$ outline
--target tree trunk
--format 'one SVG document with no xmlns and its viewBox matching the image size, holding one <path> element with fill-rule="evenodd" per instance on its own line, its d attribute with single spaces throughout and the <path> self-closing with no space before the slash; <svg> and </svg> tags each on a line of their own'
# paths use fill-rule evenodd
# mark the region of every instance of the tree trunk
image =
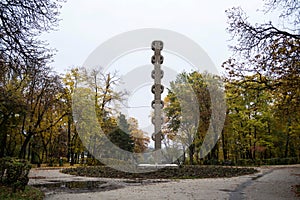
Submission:
<svg viewBox="0 0 300 200">
<path fill-rule="evenodd" d="M 257 129 L 255 125 L 254 127 L 254 143 L 253 144 L 254 148 L 252 149 L 254 149 L 253 154 L 253 158 L 255 161 L 256 157 L 256 143 L 257 133 Z"/>
<path fill-rule="evenodd" d="M 26 151 L 26 149 L 28 145 L 33 134 L 31 133 L 30 133 L 26 136 L 25 140 L 22 145 L 21 149 L 19 153 L 19 158 L 24 159 L 25 159 Z"/>
<path fill-rule="evenodd" d="M 287 134 L 285 148 L 285 152 L 284 157 L 287 158 L 288 156 L 289 141 L 290 139 L 290 129 L 291 121 L 289 117 L 288 121 L 287 130 Z"/>
<path fill-rule="evenodd" d="M 7 134 L 6 131 L 3 131 L 0 136 L 1 136 L 1 141 L 0 154 L 0 158 L 4 157 L 5 155 L 5 150 L 7 138 Z"/>
<path fill-rule="evenodd" d="M 222 141 L 222 145 L 223 157 L 224 161 L 228 159 L 227 153 L 227 149 L 225 141 L 225 137 L 224 128 L 221 133 Z"/>
<path fill-rule="evenodd" d="M 0 158 L 4 157 L 5 155 L 5 150 L 7 139 L 7 124 L 6 126 L 7 120 L 5 119 L 9 118 L 5 116 L 6 118 L 5 117 L 3 122 L 2 120 L 1 126 L 1 130 L 2 128 L 0 135 L 0 145 L 1 143 L 0 152 Z"/>
<path fill-rule="evenodd" d="M 33 142 L 29 142 L 28 146 L 27 144 L 28 147 L 27 152 L 28 150 L 27 155 L 27 160 L 30 160 L 31 156 L 30 157 L 32 150 L 33 152 L 32 148 L 33 150 L 32 143 Z"/>
<path fill-rule="evenodd" d="M 71 150 L 72 152 L 71 148 L 72 150 L 71 134 L 71 117 L 69 113 L 68 118 L 68 131 L 67 129 L 68 135 L 68 154 L 67 152 L 68 163 L 71 159 Z"/>
<path fill-rule="evenodd" d="M 183 162 L 182 160 L 183 164 L 185 164 L 186 160 L 186 152 L 184 148 L 183 153 Z"/>
<path fill-rule="evenodd" d="M 284 157 L 287 158 L 288 157 L 288 153 L 289 141 L 290 136 L 288 132 L 286 139 L 285 150 Z"/>
<path fill-rule="evenodd" d="M 189 147 L 189 164 L 192 165 L 193 165 L 193 161 L 194 151 L 194 144 L 191 144 Z"/>
</svg>

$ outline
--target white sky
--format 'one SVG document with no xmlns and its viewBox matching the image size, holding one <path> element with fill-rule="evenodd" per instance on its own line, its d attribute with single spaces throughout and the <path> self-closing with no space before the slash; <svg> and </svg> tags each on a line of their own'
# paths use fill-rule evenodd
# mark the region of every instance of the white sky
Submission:
<svg viewBox="0 0 300 200">
<path fill-rule="evenodd" d="M 263 4 L 261 0 L 211 0 L 207 1 L 195 0 L 153 0 L 149 1 L 143 0 L 68 0 L 63 6 L 60 16 L 62 20 L 57 31 L 42 36 L 49 42 L 50 46 L 58 50 L 52 65 L 56 71 L 63 72 L 68 68 L 82 65 L 89 54 L 99 45 L 106 40 L 120 33 L 141 28 L 160 28 L 172 30 L 185 35 L 199 44 L 208 54 L 214 62 L 216 66 L 220 66 L 231 54 L 228 52 L 229 36 L 224 29 L 227 27 L 225 10 L 234 6 L 241 6 L 247 13 L 251 19 L 262 19 L 256 12 L 257 8 L 262 8 Z"/>
<path fill-rule="evenodd" d="M 143 0 L 68 0 L 61 10 L 61 21 L 57 31 L 42 35 L 47 40 L 52 48 L 56 48 L 58 51 L 52 64 L 55 70 L 63 74 L 69 68 L 81 66 L 87 58 L 89 54 L 103 42 L 114 36 L 124 32 L 142 28 L 159 28 L 168 29 L 182 34 L 197 42 L 206 52 L 218 68 L 231 54 L 228 49 L 230 35 L 226 32 L 227 22 L 225 10 L 234 6 L 241 6 L 249 17 L 249 21 L 260 22 L 266 22 L 271 20 L 265 17 L 262 12 L 257 12 L 258 9 L 263 9 L 263 0 L 210 0 L 206 1 L 200 0 L 153 0 L 149 1 Z M 146 85 L 141 88 L 136 89 L 137 93 L 131 95 L 129 102 L 129 106 L 138 105 L 150 105 L 151 93 L 144 95 L 142 91 L 146 89 L 150 85 Z M 149 116 L 150 114 L 150 108 L 145 108 L 137 112 L 134 110 L 128 110 L 128 113 L 133 117 L 137 118 L 141 126 L 147 130 L 151 125 Z M 144 64 L 150 64 L 150 57 Z M 145 97 L 144 101 L 141 96 Z"/>
</svg>

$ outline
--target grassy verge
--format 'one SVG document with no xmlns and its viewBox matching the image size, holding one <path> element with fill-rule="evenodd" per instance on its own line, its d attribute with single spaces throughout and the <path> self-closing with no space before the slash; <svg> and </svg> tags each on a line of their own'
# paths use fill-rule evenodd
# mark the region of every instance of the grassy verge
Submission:
<svg viewBox="0 0 300 200">
<path fill-rule="evenodd" d="M 252 168 L 242 167 L 233 167 L 211 166 L 184 166 L 180 168 L 166 168 L 160 169 L 156 171 L 147 173 L 128 173 L 116 170 L 108 167 L 102 166 L 96 166 L 92 167 L 83 167 L 71 168 L 63 169 L 62 172 L 65 173 L 80 176 L 96 177 L 115 178 L 130 178 L 134 179 L 138 178 L 145 179 L 183 179 L 206 178 L 213 178 L 232 177 L 250 174 L 256 173 L 258 171 Z"/>
<path fill-rule="evenodd" d="M 25 190 L 23 191 L 19 191 L 15 193 L 12 193 L 12 189 L 8 187 L 0 185 L 0 199 L 3 200 L 42 200 L 44 197 L 44 193 L 39 190 L 36 188 L 30 186 L 26 186 Z"/>
</svg>

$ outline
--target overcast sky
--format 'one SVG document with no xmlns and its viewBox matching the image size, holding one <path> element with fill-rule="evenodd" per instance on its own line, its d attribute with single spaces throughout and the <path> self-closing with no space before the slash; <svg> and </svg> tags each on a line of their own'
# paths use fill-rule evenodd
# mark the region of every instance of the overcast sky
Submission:
<svg viewBox="0 0 300 200">
<path fill-rule="evenodd" d="M 55 70 L 61 72 L 70 67 L 82 65 L 89 54 L 98 46 L 103 42 L 115 35 L 131 30 L 143 28 L 159 28 L 168 29 L 183 34 L 198 43 L 208 54 L 214 62 L 217 67 L 231 55 L 228 50 L 229 36 L 226 32 L 227 20 L 225 10 L 234 6 L 241 6 L 247 13 L 252 21 L 267 21 L 270 19 L 265 19 L 261 13 L 255 12 L 261 8 L 262 10 L 263 2 L 260 0 L 225 0 L 227 1 L 217 0 L 202 1 L 200 0 L 153 0 L 149 1 L 143 0 L 68 0 L 63 6 L 60 17 L 62 20 L 58 28 L 58 31 L 52 32 L 43 36 L 49 43 L 52 48 L 56 48 L 58 51 L 52 64 Z"/>
<path fill-rule="evenodd" d="M 110 38 L 121 33 L 137 29 L 146 28 L 160 28 L 175 31 L 188 37 L 194 41 L 204 49 L 218 68 L 231 54 L 228 49 L 230 35 L 226 32 L 227 22 L 225 10 L 230 8 L 240 6 L 247 13 L 250 21 L 257 22 L 267 22 L 271 20 L 261 12 L 257 12 L 258 9 L 263 9 L 263 2 L 260 0 L 212 0 L 205 1 L 197 0 L 153 0 L 149 1 L 143 0 L 69 0 L 63 6 L 60 17 L 62 19 L 57 31 L 43 35 L 43 38 L 47 40 L 52 48 L 56 48 L 58 51 L 52 64 L 55 70 L 60 73 L 64 73 L 72 67 L 77 67 L 82 65 L 93 50 Z M 150 118 L 151 110 L 150 106 L 153 95 L 150 91 L 151 83 L 135 89 L 135 93 L 130 95 L 129 102 L 130 106 L 149 106 L 138 110 L 134 109 L 128 109 L 128 115 L 137 118 L 143 130 L 150 132 L 148 128 L 153 126 L 150 122 Z M 118 63 L 123 66 L 129 62 L 135 66 L 140 66 L 143 64 L 149 64 L 150 58 L 145 58 L 145 63 L 134 63 L 139 54 L 129 55 Z M 165 60 L 169 60 L 173 58 L 165 56 Z M 182 68 L 182 63 L 178 62 Z M 149 91 L 146 95 L 144 91 Z"/>
</svg>

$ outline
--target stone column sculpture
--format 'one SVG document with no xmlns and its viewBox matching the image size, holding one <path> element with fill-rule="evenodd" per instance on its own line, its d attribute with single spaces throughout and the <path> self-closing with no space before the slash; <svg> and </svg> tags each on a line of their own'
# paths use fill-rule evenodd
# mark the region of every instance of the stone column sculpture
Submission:
<svg viewBox="0 0 300 200">
<path fill-rule="evenodd" d="M 157 150 L 161 149 L 161 142 L 163 138 L 162 131 L 161 133 L 161 128 L 163 123 L 162 112 L 162 108 L 164 107 L 164 103 L 161 99 L 161 95 L 163 92 L 164 88 L 161 84 L 161 80 L 163 77 L 163 72 L 161 69 L 161 65 L 163 62 L 163 56 L 161 55 L 161 51 L 163 48 L 163 42 L 161 41 L 153 41 L 152 44 L 152 49 L 154 52 L 154 54 L 151 59 L 151 63 L 154 65 L 154 69 L 151 74 L 151 76 L 154 80 L 154 84 L 151 89 L 151 91 L 154 95 L 154 99 L 151 104 L 151 105 L 154 110 L 154 115 L 152 118 L 152 124 L 154 124 L 154 133 L 152 134 L 152 138 L 155 142 L 155 150 Z"/>
</svg>

